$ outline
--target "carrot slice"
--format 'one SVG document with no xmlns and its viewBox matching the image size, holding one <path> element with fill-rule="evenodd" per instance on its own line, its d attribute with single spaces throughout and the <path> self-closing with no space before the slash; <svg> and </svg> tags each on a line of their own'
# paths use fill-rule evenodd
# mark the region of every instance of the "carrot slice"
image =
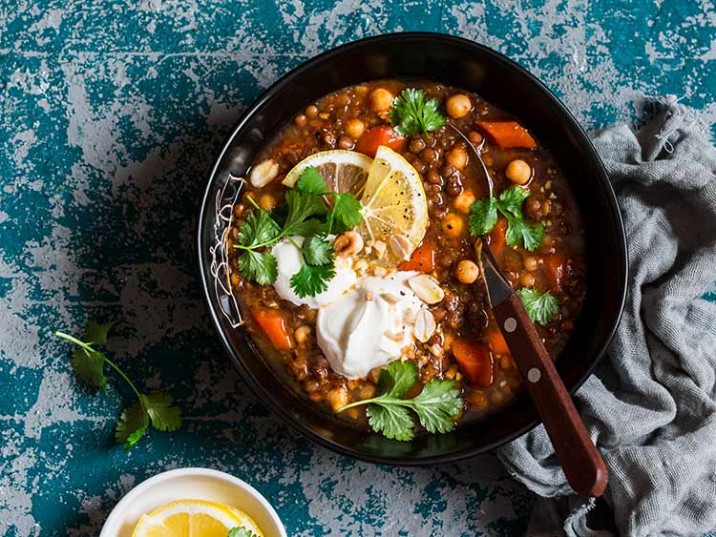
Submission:
<svg viewBox="0 0 716 537">
<path fill-rule="evenodd" d="M 502 354 L 506 354 L 510 353 L 509 349 L 502 333 L 498 330 L 493 330 L 485 333 L 485 339 L 490 349 L 493 353 L 497 355 Z"/>
<path fill-rule="evenodd" d="M 566 271 L 566 260 L 562 255 L 554 254 L 544 258 L 544 274 L 550 290 L 556 292 L 561 290 L 563 281 Z"/>
<path fill-rule="evenodd" d="M 490 241 L 489 242 L 490 249 L 495 257 L 500 258 L 504 250 L 506 241 L 507 220 L 500 216 L 495 226 L 489 234 Z"/>
<path fill-rule="evenodd" d="M 402 271 L 416 271 L 426 273 L 434 272 L 435 266 L 436 246 L 434 242 L 430 241 L 424 241 L 413 253 L 410 259 L 399 264 L 398 269 Z"/>
<path fill-rule="evenodd" d="M 509 121 L 482 121 L 478 122 L 479 127 L 487 133 L 492 140 L 502 148 L 527 148 L 532 149 L 538 147 L 534 139 L 525 128 L 515 121 L 507 120 Z"/>
<path fill-rule="evenodd" d="M 494 379 L 493 370 L 493 357 L 491 352 L 481 343 L 466 337 L 462 337 L 455 340 L 452 345 L 452 351 L 454 355 L 461 373 L 467 378 L 471 385 L 482 387 L 488 387 L 492 384 Z"/>
<path fill-rule="evenodd" d="M 258 325 L 264 333 L 274 348 L 279 351 L 287 351 L 293 349 L 293 341 L 288 329 L 284 315 L 280 311 L 273 309 L 257 309 L 251 310 L 252 316 Z"/>
<path fill-rule="evenodd" d="M 379 146 L 386 146 L 396 151 L 401 149 L 405 142 L 405 137 L 397 133 L 392 127 L 384 125 L 368 129 L 360 138 L 356 146 L 356 151 L 363 153 L 373 158 L 375 155 Z"/>
</svg>

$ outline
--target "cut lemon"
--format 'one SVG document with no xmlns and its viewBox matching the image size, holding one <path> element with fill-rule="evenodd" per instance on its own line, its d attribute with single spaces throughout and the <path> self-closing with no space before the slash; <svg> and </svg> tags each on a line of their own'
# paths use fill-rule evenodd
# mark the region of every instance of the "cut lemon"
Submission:
<svg viewBox="0 0 716 537">
<path fill-rule="evenodd" d="M 369 172 L 360 201 L 363 206 L 363 221 L 358 229 L 364 238 L 375 243 L 381 241 L 387 245 L 403 245 L 400 249 L 393 247 L 386 250 L 394 261 L 407 259 L 420 244 L 428 226 L 428 208 L 426 194 L 419 174 L 407 160 L 388 147 L 380 146 Z"/>
<path fill-rule="evenodd" d="M 168 503 L 158 508 L 147 515 L 142 515 L 131 537 L 226 537 L 231 529 L 242 526 L 260 536 L 264 536 L 250 517 L 236 508 L 213 502 L 194 499 L 187 499 Z"/>
<path fill-rule="evenodd" d="M 373 159 L 361 153 L 344 150 L 331 150 L 316 153 L 304 159 L 291 169 L 282 182 L 286 187 L 293 188 L 304 170 L 309 167 L 315 167 L 324 178 L 330 191 L 357 193 L 361 189 L 367 178 Z"/>
</svg>

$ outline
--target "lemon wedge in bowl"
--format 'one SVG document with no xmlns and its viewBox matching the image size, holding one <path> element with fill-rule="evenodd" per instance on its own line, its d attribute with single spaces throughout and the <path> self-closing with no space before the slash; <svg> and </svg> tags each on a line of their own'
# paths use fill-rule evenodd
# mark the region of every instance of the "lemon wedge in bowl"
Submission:
<svg viewBox="0 0 716 537">
<path fill-rule="evenodd" d="M 264 536 L 250 517 L 238 509 L 218 503 L 204 500 L 190 499 L 170 502 L 158 508 L 147 515 L 142 516 L 134 530 L 132 537 L 226 537 L 232 528 L 243 527 L 260 537 Z"/>
<path fill-rule="evenodd" d="M 321 174 L 325 180 L 329 191 L 337 192 L 347 192 L 355 194 L 359 192 L 367 179 L 373 160 L 369 157 L 361 153 L 345 150 L 330 150 L 316 153 L 305 158 L 292 168 L 281 183 L 287 187 L 293 188 L 304 170 L 309 167 L 315 167 Z"/>
<path fill-rule="evenodd" d="M 387 252 L 397 261 L 407 260 L 415 249 L 420 245 L 429 223 L 427 198 L 420 175 L 408 161 L 396 152 L 385 146 L 379 146 L 361 195 L 360 201 L 363 206 L 363 220 L 358 229 L 363 237 L 374 244 L 379 240 L 388 246 Z"/>
</svg>

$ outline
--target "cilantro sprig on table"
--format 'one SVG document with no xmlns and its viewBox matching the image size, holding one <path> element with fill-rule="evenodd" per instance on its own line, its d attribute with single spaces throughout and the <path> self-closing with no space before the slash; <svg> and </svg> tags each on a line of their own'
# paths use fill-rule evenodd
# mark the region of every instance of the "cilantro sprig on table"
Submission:
<svg viewBox="0 0 716 537">
<path fill-rule="evenodd" d="M 82 340 L 60 331 L 53 334 L 74 344 L 70 362 L 73 372 L 78 379 L 105 393 L 108 379 L 105 373 L 105 366 L 109 366 L 126 382 L 138 398 L 123 410 L 115 429 L 115 438 L 118 443 L 124 444 L 125 450 L 131 449 L 144 435 L 151 424 L 156 429 L 162 431 L 174 431 L 182 426 L 181 409 L 173 404 L 173 398 L 169 393 L 157 392 L 146 394 L 139 391 L 136 386 L 119 366 L 96 347 L 106 345 L 108 334 L 115 322 L 101 324 L 91 321 L 87 324 Z"/>
<path fill-rule="evenodd" d="M 415 423 L 409 411 L 416 414 L 421 425 L 430 433 L 446 433 L 454 428 L 456 418 L 462 413 L 463 403 L 460 392 L 456 387 L 455 381 L 434 379 L 426 383 L 418 394 L 410 399 L 405 397 L 419 380 L 418 367 L 413 361 L 397 361 L 390 363 L 379 375 L 379 386 L 384 390 L 381 395 L 373 398 L 357 401 L 339 408 L 336 412 L 342 412 L 350 408 L 368 404 L 366 411 L 371 428 L 389 438 L 401 441 L 408 441 L 414 438 Z"/>
<path fill-rule="evenodd" d="M 475 201 L 470 208 L 468 223 L 469 231 L 472 236 L 479 236 L 490 232 L 496 225 L 498 218 L 498 213 L 503 215 L 506 219 L 508 224 L 505 239 L 506 244 L 512 247 L 522 245 L 527 251 L 533 251 L 541 246 L 544 238 L 544 225 L 540 222 L 529 224 L 525 219 L 522 208 L 524 201 L 529 195 L 529 189 L 517 186 L 513 186 L 503 191 L 497 198 L 491 197 Z"/>
<path fill-rule="evenodd" d="M 333 249 L 326 236 L 343 232 L 359 224 L 362 220 L 361 205 L 353 194 L 329 192 L 325 180 L 316 168 L 309 167 L 301 173 L 295 189 L 286 192 L 285 205 L 274 214 L 262 209 L 249 197 L 254 207 L 238 230 L 238 243 L 233 247 L 242 251 L 238 261 L 238 269 L 242 276 L 261 285 L 273 284 L 278 276 L 277 261 L 268 249 L 284 238 L 292 242 L 302 255 L 303 261 L 301 269 L 290 278 L 290 285 L 299 297 L 314 296 L 326 290 L 328 282 L 335 276 Z M 303 244 L 299 245 L 292 237 L 304 236 Z M 279 220 L 279 215 L 286 217 Z"/>
<path fill-rule="evenodd" d="M 550 322 L 559 311 L 559 302 L 557 298 L 548 291 L 541 293 L 537 290 L 533 288 L 523 288 L 516 291 L 516 293 L 522 301 L 526 311 L 531 320 L 544 326 Z"/>
<path fill-rule="evenodd" d="M 428 99 L 424 91 L 416 88 L 407 88 L 401 92 L 399 96 L 395 98 L 391 109 L 390 122 L 398 133 L 407 136 L 413 136 L 438 130 L 447 123 L 446 117 L 441 113 L 438 99 Z"/>
</svg>

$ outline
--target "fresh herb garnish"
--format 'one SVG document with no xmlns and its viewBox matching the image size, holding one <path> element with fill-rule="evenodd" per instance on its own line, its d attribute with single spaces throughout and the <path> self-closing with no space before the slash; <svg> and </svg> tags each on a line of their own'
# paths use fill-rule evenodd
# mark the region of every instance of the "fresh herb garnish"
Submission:
<svg viewBox="0 0 716 537">
<path fill-rule="evenodd" d="M 182 427 L 181 409 L 174 405 L 172 396 L 166 393 L 158 392 L 147 394 L 141 393 L 120 367 L 103 353 L 94 347 L 106 345 L 108 333 L 115 322 L 101 324 L 91 321 L 87 324 L 82 340 L 57 330 L 54 335 L 64 339 L 76 345 L 71 355 L 70 363 L 76 378 L 105 393 L 108 379 L 105 374 L 105 364 L 113 369 L 130 387 L 138 398 L 123 410 L 116 427 L 115 438 L 118 443 L 123 443 L 126 451 L 131 449 L 144 435 L 150 424 L 156 429 L 162 431 L 172 431 Z"/>
<path fill-rule="evenodd" d="M 340 233 L 358 225 L 362 221 L 361 206 L 353 194 L 329 192 L 325 180 L 315 167 L 308 167 L 301 174 L 294 190 L 287 191 L 285 199 L 285 211 L 279 209 L 276 213 L 282 215 L 281 224 L 268 212 L 254 204 L 254 208 L 238 229 L 238 243 L 234 247 L 243 251 L 238 260 L 238 269 L 244 278 L 262 285 L 274 284 L 278 273 L 276 259 L 267 249 L 282 239 L 297 236 L 304 236 L 303 245 L 294 244 L 300 250 L 304 262 L 300 270 L 290 278 L 290 284 L 299 297 L 314 296 L 326 290 L 327 284 L 336 274 L 332 247 L 325 237 L 331 233 Z"/>
<path fill-rule="evenodd" d="M 227 537 L 258 537 L 258 535 L 252 531 L 243 526 L 239 526 L 241 527 L 236 527 L 230 530 Z"/>
<path fill-rule="evenodd" d="M 421 425 L 430 433 L 446 433 L 453 429 L 456 419 L 462 412 L 463 402 L 455 381 L 434 379 L 426 383 L 418 395 L 409 399 L 405 398 L 409 391 L 419 381 L 418 367 L 413 361 L 398 361 L 391 362 L 380 374 L 379 385 L 385 390 L 380 396 L 355 402 L 337 409 L 337 413 L 361 405 L 369 405 L 366 411 L 370 425 L 374 431 L 381 433 L 390 439 L 408 441 L 414 438 L 415 423 L 409 412 L 410 409 L 416 414 Z"/>
<path fill-rule="evenodd" d="M 508 225 L 505 240 L 507 245 L 512 247 L 522 245 L 527 251 L 534 251 L 542 245 L 544 234 L 544 227 L 541 222 L 530 224 L 526 222 L 522 208 L 523 203 L 529 195 L 529 189 L 517 186 L 513 186 L 503 191 L 497 198 L 491 197 L 475 201 L 470 208 L 470 213 L 468 222 L 470 234 L 474 236 L 482 235 L 490 232 L 496 224 L 498 219 L 498 212 L 506 218 Z"/>
<path fill-rule="evenodd" d="M 425 92 L 419 89 L 407 88 L 395 99 L 391 110 L 390 121 L 398 133 L 407 136 L 414 136 L 418 134 L 431 132 L 439 129 L 447 123 L 445 116 L 440 111 L 440 102 L 436 99 L 427 99 Z"/>
<path fill-rule="evenodd" d="M 533 288 L 523 288 L 516 291 L 516 294 L 520 297 L 531 320 L 542 325 L 547 325 L 559 311 L 559 300 L 548 291 L 541 293 Z"/>
</svg>

